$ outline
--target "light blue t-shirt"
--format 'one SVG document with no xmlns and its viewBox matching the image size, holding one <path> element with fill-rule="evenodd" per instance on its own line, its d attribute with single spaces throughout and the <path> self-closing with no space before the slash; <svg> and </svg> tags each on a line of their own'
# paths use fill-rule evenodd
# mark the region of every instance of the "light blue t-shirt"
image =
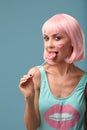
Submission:
<svg viewBox="0 0 87 130">
<path fill-rule="evenodd" d="M 65 98 L 58 98 L 53 95 L 49 87 L 48 81 L 47 78 L 45 71 L 43 67 L 40 68 L 41 78 L 40 94 L 39 99 L 39 108 L 41 120 L 40 127 L 39 126 L 38 130 L 84 130 L 84 118 L 86 107 L 84 93 L 85 88 L 87 81 L 87 73 L 85 73 L 74 90 L 70 95 Z"/>
</svg>

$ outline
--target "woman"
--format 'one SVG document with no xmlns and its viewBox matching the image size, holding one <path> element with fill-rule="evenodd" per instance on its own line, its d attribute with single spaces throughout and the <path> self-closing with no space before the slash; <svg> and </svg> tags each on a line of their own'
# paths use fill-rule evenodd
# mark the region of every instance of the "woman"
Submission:
<svg viewBox="0 0 87 130">
<path fill-rule="evenodd" d="M 24 119 L 26 126 L 27 130 L 35 130 L 39 127 L 39 130 L 87 130 L 86 125 L 84 125 L 84 123 L 86 124 L 87 118 L 86 114 L 87 92 L 87 73 L 85 72 L 81 69 L 77 67 L 74 63 L 75 62 L 83 60 L 85 56 L 84 37 L 82 30 L 79 24 L 76 19 L 69 15 L 65 14 L 57 14 L 52 17 L 45 22 L 42 28 L 42 32 L 44 41 L 44 58 L 47 63 L 44 65 L 39 67 L 35 67 L 31 69 L 28 73 L 21 78 L 19 86 L 20 91 L 22 92 L 25 98 L 25 110 Z"/>
</svg>

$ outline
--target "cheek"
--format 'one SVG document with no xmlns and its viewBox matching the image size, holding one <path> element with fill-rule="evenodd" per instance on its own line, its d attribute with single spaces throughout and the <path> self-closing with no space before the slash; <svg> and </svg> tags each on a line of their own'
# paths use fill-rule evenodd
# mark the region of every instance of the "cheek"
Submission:
<svg viewBox="0 0 87 130">
<path fill-rule="evenodd" d="M 56 44 L 56 46 L 58 49 L 62 49 L 64 46 L 64 44 Z"/>
<path fill-rule="evenodd" d="M 73 47 L 71 46 L 65 46 L 62 50 L 61 54 L 62 52 L 65 56 L 70 57 L 73 51 Z"/>
<path fill-rule="evenodd" d="M 44 49 L 48 48 L 47 47 L 47 44 L 44 43 Z"/>
</svg>

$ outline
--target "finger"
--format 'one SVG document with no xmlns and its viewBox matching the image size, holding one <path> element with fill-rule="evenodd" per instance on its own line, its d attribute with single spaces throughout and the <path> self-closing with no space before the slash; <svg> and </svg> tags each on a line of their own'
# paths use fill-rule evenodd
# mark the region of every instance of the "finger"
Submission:
<svg viewBox="0 0 87 130">
<path fill-rule="evenodd" d="M 20 84 L 21 86 L 25 86 L 28 85 L 30 80 L 33 76 L 34 75 L 29 74 L 31 75 L 27 76 L 27 78 L 22 78 Z"/>
<path fill-rule="evenodd" d="M 29 74 L 30 75 L 24 75 L 21 79 L 20 81 L 24 80 L 27 79 L 25 80 L 32 78 L 33 75 Z"/>
</svg>

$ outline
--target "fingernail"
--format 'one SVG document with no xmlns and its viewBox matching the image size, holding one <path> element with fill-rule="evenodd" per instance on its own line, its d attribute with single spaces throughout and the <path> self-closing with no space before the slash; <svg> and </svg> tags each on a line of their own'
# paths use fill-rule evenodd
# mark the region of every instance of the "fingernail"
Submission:
<svg viewBox="0 0 87 130">
<path fill-rule="evenodd" d="M 28 76 L 32 77 L 34 75 L 31 74 Z"/>
</svg>

